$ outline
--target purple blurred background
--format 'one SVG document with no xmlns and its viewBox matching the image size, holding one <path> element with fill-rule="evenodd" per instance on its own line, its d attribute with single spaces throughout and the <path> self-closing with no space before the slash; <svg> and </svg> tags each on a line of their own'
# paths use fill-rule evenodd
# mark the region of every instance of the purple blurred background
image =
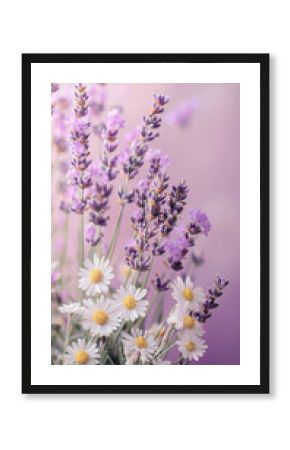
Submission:
<svg viewBox="0 0 290 450">
<path fill-rule="evenodd" d="M 192 272 L 197 284 L 206 288 L 210 287 L 215 276 L 220 275 L 229 279 L 230 283 L 220 302 L 220 307 L 213 311 L 213 315 L 206 324 L 206 342 L 209 348 L 198 364 L 240 364 L 240 165 L 240 84 L 111 84 L 105 86 L 106 100 L 108 107 L 121 106 L 126 120 L 125 127 L 121 134 L 120 147 L 124 146 L 124 135 L 138 126 L 150 107 L 152 94 L 159 93 L 170 95 L 170 100 L 160 130 L 160 138 L 154 141 L 153 148 L 159 148 L 168 155 L 171 161 L 168 172 L 173 183 L 185 179 L 188 183 L 190 193 L 183 217 L 187 220 L 189 210 L 193 207 L 200 208 L 208 214 L 212 227 L 208 237 L 198 240 L 196 248 L 204 254 L 205 263 Z M 79 218 L 73 217 L 69 222 L 70 244 L 67 249 L 67 255 L 70 262 L 71 287 L 70 294 L 77 295 L 76 284 L 78 265 L 75 246 L 77 237 L 76 222 Z M 123 220 L 122 227 L 115 256 L 122 256 L 122 248 L 131 234 L 129 219 L 132 209 L 128 207 Z M 110 240 L 119 206 L 113 193 L 110 213 L 111 219 L 105 236 Z M 53 236 L 52 250 L 55 260 L 62 246 L 61 235 L 56 231 Z M 54 229 L 61 229 L 65 220 L 63 213 L 54 215 Z M 59 96 L 65 91 L 73 93 L 72 85 L 60 85 Z M 96 138 L 91 137 L 91 149 L 96 152 L 98 147 Z M 52 199 L 54 205 L 59 199 L 53 188 Z M 174 304 L 168 293 L 167 298 L 167 307 Z M 116 184 L 120 185 L 122 180 L 118 179 Z M 157 268 L 155 263 L 152 272 Z M 139 178 L 145 175 L 143 171 Z"/>
</svg>

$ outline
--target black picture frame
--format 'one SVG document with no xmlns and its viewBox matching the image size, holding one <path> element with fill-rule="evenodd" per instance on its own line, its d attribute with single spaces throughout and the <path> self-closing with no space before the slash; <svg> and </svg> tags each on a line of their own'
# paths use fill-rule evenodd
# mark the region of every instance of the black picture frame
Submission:
<svg viewBox="0 0 290 450">
<path fill-rule="evenodd" d="M 269 54 L 22 54 L 22 207 L 22 393 L 47 394 L 148 394 L 247 394 L 269 393 L 269 249 L 269 58 Z M 189 63 L 259 63 L 260 69 L 260 225 L 260 384 L 256 385 L 137 385 L 132 386 L 118 385 L 31 385 L 31 378 L 31 63 L 102 63 Z"/>
</svg>

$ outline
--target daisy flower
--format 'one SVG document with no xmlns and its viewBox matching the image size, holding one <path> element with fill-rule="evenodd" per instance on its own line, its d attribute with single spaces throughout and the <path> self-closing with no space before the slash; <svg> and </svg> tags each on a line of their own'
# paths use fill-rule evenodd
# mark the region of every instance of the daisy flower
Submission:
<svg viewBox="0 0 290 450">
<path fill-rule="evenodd" d="M 113 331 L 117 329 L 120 323 L 120 314 L 115 302 L 102 296 L 98 300 L 86 299 L 83 302 L 83 306 L 81 310 L 82 322 L 83 328 L 90 331 L 93 336 L 109 336 Z"/>
<path fill-rule="evenodd" d="M 127 321 L 135 321 L 139 317 L 144 317 L 148 303 L 144 298 L 147 294 L 147 290 L 134 287 L 135 286 L 131 285 L 125 288 L 121 286 L 114 296 L 117 305 L 119 306 L 121 318 Z"/>
<path fill-rule="evenodd" d="M 58 310 L 61 314 L 69 316 L 77 313 L 80 312 L 80 308 L 81 306 L 79 302 L 70 302 L 72 303 L 63 304 L 63 305 L 58 307 Z"/>
<path fill-rule="evenodd" d="M 86 344 L 84 339 L 78 339 L 77 342 L 73 342 L 72 345 L 67 347 L 67 351 L 65 357 L 65 364 L 70 365 L 94 365 L 99 363 L 100 356 L 99 351 L 95 343 L 89 342 Z"/>
<path fill-rule="evenodd" d="M 182 329 L 186 330 L 190 330 L 198 336 L 202 336 L 204 333 L 204 329 L 201 323 L 194 317 L 193 317 L 189 311 L 187 303 L 181 303 L 183 304 L 178 303 L 173 309 L 169 315 L 167 320 L 168 324 L 174 325 L 175 329 L 179 330 Z"/>
<path fill-rule="evenodd" d="M 86 292 L 86 295 L 90 295 L 94 296 L 103 293 L 107 293 L 111 280 L 114 276 L 113 273 L 113 269 L 108 260 L 103 257 L 99 258 L 96 254 L 94 256 L 93 262 L 87 258 L 84 263 L 85 268 L 81 268 L 79 272 L 79 287 Z"/>
<path fill-rule="evenodd" d="M 175 300 L 179 303 L 185 303 L 188 307 L 188 311 L 197 311 L 202 303 L 205 301 L 205 294 L 203 288 L 199 287 L 195 287 L 189 276 L 187 276 L 184 282 L 181 277 L 177 277 L 175 281 L 172 286 L 173 288 L 172 295 Z"/>
<path fill-rule="evenodd" d="M 205 352 L 208 347 L 203 340 L 196 336 L 192 331 L 186 329 L 186 331 L 179 333 L 177 343 L 179 350 L 181 353 L 183 358 L 190 360 L 195 359 L 193 360 L 197 361 L 203 356 Z"/>
<path fill-rule="evenodd" d="M 144 333 L 142 330 L 136 328 L 131 330 L 131 335 L 126 333 L 122 333 L 122 337 L 125 355 L 127 364 L 135 364 L 140 359 L 142 363 L 146 363 L 152 359 L 153 355 L 157 348 L 157 345 L 153 337 L 147 332 Z"/>
</svg>

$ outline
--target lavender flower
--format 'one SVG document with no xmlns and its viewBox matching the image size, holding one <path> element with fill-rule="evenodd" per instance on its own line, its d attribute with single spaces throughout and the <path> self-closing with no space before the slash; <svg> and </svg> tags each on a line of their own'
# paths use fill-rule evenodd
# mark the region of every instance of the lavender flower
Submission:
<svg viewBox="0 0 290 450">
<path fill-rule="evenodd" d="M 94 84 L 89 86 L 88 91 L 89 99 L 89 107 L 91 114 L 91 116 L 95 116 L 97 117 L 104 111 L 107 95 L 105 87 L 99 84 Z M 93 132 L 94 130 L 95 126 L 94 128 L 93 126 Z"/>
<path fill-rule="evenodd" d="M 214 280 L 212 287 L 208 289 L 208 292 L 206 296 L 206 299 L 203 305 L 201 311 L 195 313 L 195 317 L 197 318 L 199 322 L 204 323 L 207 319 L 211 317 L 211 312 L 209 311 L 216 308 L 220 305 L 217 303 L 217 299 L 223 295 L 223 290 L 229 285 L 229 280 L 228 280 L 219 276 Z"/>
<path fill-rule="evenodd" d="M 175 239 L 167 240 L 165 242 L 164 247 L 167 254 L 167 260 L 171 268 L 176 271 L 182 270 L 183 266 L 182 261 L 187 254 L 191 245 L 190 244 L 186 236 L 182 235 L 178 235 Z"/>
<path fill-rule="evenodd" d="M 148 251 L 148 244 L 146 244 L 146 236 L 140 236 L 135 239 L 131 239 L 125 247 L 125 254 L 126 262 L 128 266 L 137 271 L 143 272 L 148 270 L 150 266 L 151 260 L 152 258 L 145 252 Z"/>
<path fill-rule="evenodd" d="M 168 96 L 154 94 L 152 111 L 147 116 L 143 117 L 143 122 L 139 136 L 139 137 L 133 140 L 130 145 L 125 151 L 122 157 L 123 169 L 124 173 L 128 176 L 129 179 L 133 179 L 138 173 L 144 162 L 144 157 L 148 150 L 150 142 L 157 138 L 160 134 L 156 131 L 161 125 L 161 119 L 160 114 L 164 113 L 164 106 L 169 100 Z"/>
<path fill-rule="evenodd" d="M 91 246 L 93 246 L 97 245 L 100 240 L 100 236 L 97 236 L 97 232 L 96 228 L 93 223 L 88 223 L 85 228 L 85 238 L 88 243 L 90 243 Z"/>
<path fill-rule="evenodd" d="M 159 276 L 157 273 L 152 281 L 152 283 L 153 285 L 158 292 L 165 292 L 165 291 L 169 290 L 171 281 L 172 280 Z"/>
<path fill-rule="evenodd" d="M 109 201 L 113 188 L 111 183 L 116 177 L 118 172 L 117 168 L 118 158 L 116 155 L 111 156 L 115 151 L 117 149 L 118 143 L 117 137 L 120 130 L 124 125 L 124 121 L 118 109 L 115 109 L 109 112 L 106 123 L 101 135 L 103 143 L 104 149 L 98 165 L 93 169 L 96 181 L 92 186 L 90 190 L 90 198 L 88 202 L 90 208 L 89 219 L 90 226 L 86 226 L 85 238 L 92 246 L 96 245 L 100 240 L 102 236 L 101 232 L 97 237 L 97 230 L 93 231 L 93 227 L 106 227 L 109 217 L 106 213 L 109 207 Z"/>
<path fill-rule="evenodd" d="M 162 215 L 160 218 L 160 223 L 161 233 L 164 237 L 169 235 L 172 231 L 176 224 L 179 216 L 182 212 L 186 203 L 186 199 L 188 194 L 188 190 L 186 182 L 182 180 L 178 185 L 174 185 L 171 191 L 167 207 L 163 211 Z"/>
<path fill-rule="evenodd" d="M 168 187 L 168 182 L 169 178 L 166 173 L 166 169 L 168 164 L 168 157 L 162 154 L 160 150 L 153 150 L 148 154 L 149 166 L 149 171 L 147 177 L 139 182 L 138 187 L 135 191 L 135 201 L 137 208 L 131 219 L 136 236 L 131 245 L 125 248 L 127 264 L 134 269 L 138 264 L 141 268 L 137 269 L 143 271 L 148 269 L 153 256 L 162 255 L 165 251 L 164 247 L 158 236 L 160 226 L 159 223 L 159 217 L 162 212 L 162 208 L 166 200 L 166 191 Z M 151 240 L 155 237 L 154 241 Z"/>
<path fill-rule="evenodd" d="M 164 247 L 167 254 L 167 261 L 173 270 L 182 270 L 183 266 L 182 261 L 189 251 L 189 248 L 194 246 L 196 237 L 202 234 L 207 235 L 211 228 L 211 225 L 206 214 L 199 209 L 192 209 L 190 212 L 190 221 L 187 227 L 181 225 L 176 228 L 178 235 L 175 239 L 165 241 Z M 176 220 L 172 220 L 172 226 L 174 226 L 176 222 L 179 210 L 183 211 L 183 201 L 180 202 L 176 201 L 172 201 L 172 210 L 175 209 L 175 215 L 173 214 Z"/>
<path fill-rule="evenodd" d="M 188 125 L 196 108 L 197 104 L 197 102 L 195 98 L 193 98 L 188 101 L 181 103 L 172 111 L 167 115 L 167 119 L 170 124 L 176 124 L 182 127 L 184 127 Z"/>
<path fill-rule="evenodd" d="M 87 118 L 88 110 L 88 104 L 87 106 L 88 97 L 86 87 L 80 83 L 75 86 L 75 118 L 71 132 L 71 143 L 70 147 L 71 155 L 68 178 L 70 184 L 78 188 L 71 202 L 71 210 L 79 214 L 83 214 L 86 208 L 88 197 L 86 189 L 90 187 L 92 183 L 92 179 L 90 167 L 92 161 L 88 158 L 90 154 L 89 147 L 90 123 Z"/>
<path fill-rule="evenodd" d="M 204 234 L 206 237 L 211 229 L 211 225 L 209 221 L 208 216 L 202 210 L 198 209 L 195 208 L 190 211 L 190 216 L 191 222 L 189 226 L 190 232 L 193 235 L 195 235 Z"/>
</svg>

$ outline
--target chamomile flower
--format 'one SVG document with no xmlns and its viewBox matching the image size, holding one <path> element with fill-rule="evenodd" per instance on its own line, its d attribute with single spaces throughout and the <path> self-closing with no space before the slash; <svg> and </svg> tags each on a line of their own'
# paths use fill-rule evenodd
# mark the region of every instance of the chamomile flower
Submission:
<svg viewBox="0 0 290 450">
<path fill-rule="evenodd" d="M 187 276 L 184 282 L 181 277 L 177 277 L 177 278 L 173 284 L 173 288 L 172 295 L 175 300 L 179 303 L 185 303 L 187 306 L 189 311 L 197 311 L 202 303 L 204 302 L 205 298 L 205 294 L 203 288 L 199 287 L 195 287 L 189 276 Z"/>
<path fill-rule="evenodd" d="M 157 348 L 157 345 L 153 337 L 147 332 L 144 333 L 142 330 L 136 328 L 131 330 L 131 334 L 123 332 L 122 336 L 124 351 L 126 358 L 126 364 L 135 364 L 139 359 L 144 364 L 152 359 L 153 355 Z"/>
<path fill-rule="evenodd" d="M 82 325 L 84 329 L 89 330 L 92 336 L 109 336 L 113 331 L 117 329 L 120 323 L 120 316 L 118 308 L 115 302 L 102 296 L 98 300 L 86 299 L 83 302 L 83 306 L 81 310 L 82 321 Z"/>
<path fill-rule="evenodd" d="M 97 347 L 95 343 L 91 342 L 86 343 L 84 339 L 78 339 L 77 342 L 73 342 L 72 345 L 67 347 L 64 363 L 68 365 L 94 365 L 99 364 L 100 355 Z"/>
<path fill-rule="evenodd" d="M 104 257 L 100 258 L 96 255 L 94 255 L 93 263 L 90 259 L 86 259 L 84 263 L 85 268 L 81 268 L 79 272 L 79 287 L 86 292 L 86 295 L 93 296 L 103 293 L 108 293 L 109 287 L 111 280 L 114 276 L 113 273 L 113 269 L 110 264 L 109 260 L 105 259 Z"/>
<path fill-rule="evenodd" d="M 75 314 L 80 313 L 80 310 L 81 306 L 79 302 L 70 302 L 72 303 L 63 304 L 63 305 L 58 307 L 58 311 L 62 314 L 68 316 Z"/>
<path fill-rule="evenodd" d="M 201 323 L 193 316 L 191 312 L 189 312 L 188 306 L 185 302 L 183 303 L 177 303 L 169 315 L 167 320 L 168 324 L 172 324 L 178 330 L 182 329 L 186 330 L 190 330 L 198 336 L 202 336 L 204 333 L 204 329 Z"/>
<path fill-rule="evenodd" d="M 208 347 L 203 340 L 199 338 L 196 334 L 189 330 L 184 331 L 178 334 L 177 344 L 180 352 L 181 352 L 183 358 L 191 360 L 193 359 L 197 361 L 203 356 L 205 352 Z"/>
<path fill-rule="evenodd" d="M 135 321 L 139 317 L 144 317 L 148 303 L 144 298 L 147 294 L 147 290 L 138 288 L 132 285 L 125 287 L 121 286 L 116 293 L 114 297 L 115 300 L 120 309 L 120 314 L 122 319 L 126 321 Z"/>
</svg>

